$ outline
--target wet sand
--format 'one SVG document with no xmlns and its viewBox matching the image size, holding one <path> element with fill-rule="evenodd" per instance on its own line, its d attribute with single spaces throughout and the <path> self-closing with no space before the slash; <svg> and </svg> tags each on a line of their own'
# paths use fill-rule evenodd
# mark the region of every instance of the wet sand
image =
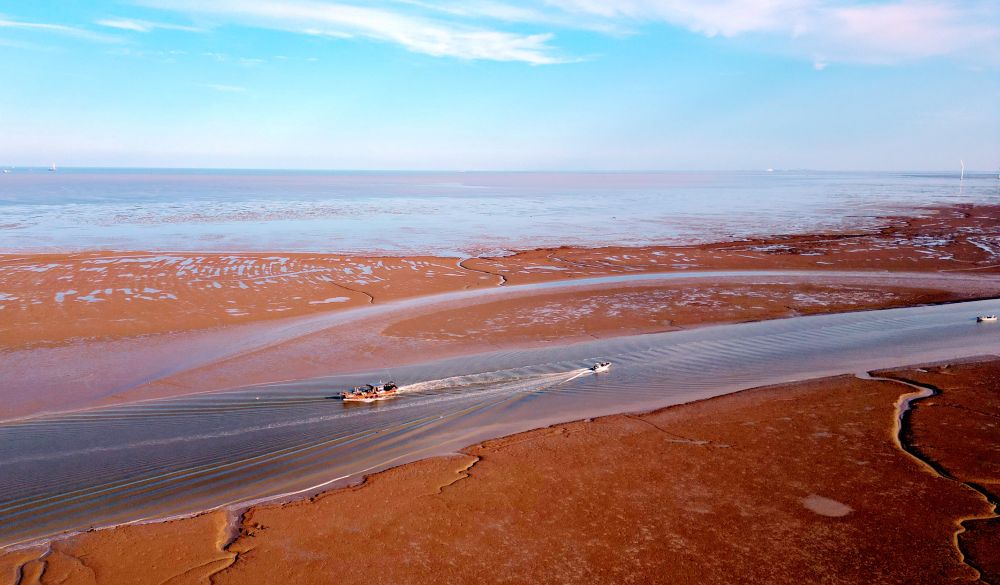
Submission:
<svg viewBox="0 0 1000 585">
<path fill-rule="evenodd" d="M 382 301 L 494 285 L 497 278 L 457 267 L 458 259 L 417 257 L 405 258 L 365 258 L 295 254 L 224 254 L 120 253 L 96 252 L 92 253 L 0 256 L 0 306 L 8 317 L 0 328 L 0 344 L 6 348 L 51 347 L 81 340 L 110 340 L 171 332 L 179 332 L 273 320 L 360 306 L 373 302 L 373 293 Z"/>
<path fill-rule="evenodd" d="M 903 438 L 905 442 L 917 455 L 931 464 L 937 472 L 957 482 L 970 486 L 987 498 L 995 508 L 1000 501 L 1000 385 L 997 381 L 998 369 L 992 363 L 971 363 L 958 366 L 939 365 L 927 368 L 878 372 L 882 375 L 938 389 L 940 393 L 915 404 Z M 985 582 L 1000 583 L 1000 521 L 994 518 L 970 519 L 963 522 L 957 537 L 960 548 L 968 563 L 981 571 Z M 936 440 L 944 432 L 962 440 L 946 441 Z"/>
<path fill-rule="evenodd" d="M 979 205 L 923 210 L 925 217 L 885 217 L 883 227 L 868 232 L 787 236 L 758 240 L 676 247 L 606 248 L 567 248 L 528 250 L 497 258 L 375 257 L 279 253 L 213 254 L 155 252 L 111 252 L 0 255 L 0 309 L 5 317 L 0 326 L 0 348 L 54 347 L 81 340 L 109 340 L 222 327 L 341 310 L 369 304 L 475 288 L 641 273 L 719 270 L 805 270 L 942 271 L 1000 273 L 1000 206 Z"/>
<path fill-rule="evenodd" d="M 393 338 L 438 342 L 477 339 L 499 346 L 510 344 L 660 332 L 714 323 L 741 322 L 823 313 L 832 313 L 952 302 L 977 296 L 972 288 L 937 289 L 929 286 L 895 286 L 858 281 L 844 284 L 788 280 L 776 283 L 758 282 L 734 282 L 730 277 L 729 282 L 615 286 L 529 295 L 430 312 L 396 321 L 383 329 L 383 334 Z M 979 289 L 980 294 L 990 294 L 989 287 Z"/>
<path fill-rule="evenodd" d="M 918 401 L 903 423 L 902 443 L 896 443 L 896 405 L 900 396 L 914 390 L 901 384 L 846 376 L 756 389 L 639 415 L 619 415 L 553 426 L 467 447 L 459 454 L 420 461 L 371 476 L 362 484 L 297 502 L 254 507 L 241 516 L 237 531 L 229 532 L 222 512 L 171 522 L 90 532 L 42 548 L 0 555 L 0 567 L 11 577 L 23 575 L 22 583 L 206 583 L 295 583 L 484 582 L 916 583 L 975 582 L 980 569 L 987 578 L 997 558 L 997 541 L 989 537 L 997 522 L 968 519 L 993 517 L 992 504 L 965 483 L 996 486 L 1000 480 L 996 464 L 999 360 L 875 373 L 935 384 L 941 395 Z"/>
<path fill-rule="evenodd" d="M 741 269 L 751 270 L 782 269 L 925 271 L 1000 271 L 1000 206 L 980 205 L 957 205 L 951 207 L 926 209 L 923 217 L 886 217 L 881 227 L 853 233 L 825 233 L 805 235 L 776 236 L 763 239 L 677 247 L 650 247 L 640 248 L 612 247 L 595 250 L 564 248 L 524 251 L 508 257 L 471 259 L 463 264 L 469 267 L 500 274 L 511 284 L 543 281 L 555 278 L 576 278 L 613 273 L 672 270 Z"/>
</svg>

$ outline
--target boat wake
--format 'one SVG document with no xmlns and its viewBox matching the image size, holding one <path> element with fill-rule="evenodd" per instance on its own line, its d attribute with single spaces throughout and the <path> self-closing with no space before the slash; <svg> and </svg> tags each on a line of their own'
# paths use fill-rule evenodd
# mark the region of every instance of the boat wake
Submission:
<svg viewBox="0 0 1000 585">
<path fill-rule="evenodd" d="M 151 411 L 144 416 L 136 414 L 122 416 L 115 407 L 89 412 L 86 418 L 75 417 L 71 420 L 105 425 L 116 421 L 126 422 L 144 418 L 147 423 L 177 416 L 188 416 L 195 411 L 204 414 L 212 412 L 222 416 L 232 417 L 242 412 L 247 416 L 263 412 L 276 413 L 292 405 L 307 409 L 300 412 L 307 416 L 296 416 L 263 424 L 243 424 L 231 429 L 189 434 L 60 451 L 56 453 L 22 455 L 11 458 L 0 458 L 0 469 L 10 465 L 76 457 L 145 448 L 213 441 L 240 436 L 366 417 L 367 409 L 345 409 L 318 415 L 311 406 L 330 403 L 328 396 L 282 401 L 270 396 L 263 400 L 255 396 L 248 396 L 238 403 L 211 409 L 195 405 L 185 408 Z M 550 373 L 531 373 L 515 370 L 506 370 L 451 377 L 400 386 L 397 394 L 357 402 L 368 403 L 387 401 L 406 393 L 419 400 L 407 401 L 392 401 L 393 405 L 380 408 L 379 412 L 401 411 L 442 403 L 544 391 L 594 373 L 588 367 Z"/>
<path fill-rule="evenodd" d="M 516 387 L 523 386 L 527 388 L 566 383 L 581 376 L 594 373 L 588 368 L 578 368 L 573 370 L 548 373 L 527 372 L 514 370 L 504 370 L 457 376 L 402 385 L 398 388 L 400 393 L 438 393 L 442 391 L 453 391 L 485 387 L 496 389 L 503 388 L 510 389 Z"/>
</svg>

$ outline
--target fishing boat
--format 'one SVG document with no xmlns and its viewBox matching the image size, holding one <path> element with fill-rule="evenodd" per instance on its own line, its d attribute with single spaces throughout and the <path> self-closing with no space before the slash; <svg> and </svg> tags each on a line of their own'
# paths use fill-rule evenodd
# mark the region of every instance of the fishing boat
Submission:
<svg viewBox="0 0 1000 585">
<path fill-rule="evenodd" d="M 976 318 L 977 322 L 982 323 L 986 323 L 997 322 L 998 318 L 996 314 L 990 314 L 988 315 L 981 315 Z"/>
<path fill-rule="evenodd" d="M 366 402 L 370 402 L 387 399 L 398 395 L 398 386 L 392 382 L 377 385 L 367 384 L 363 386 L 355 387 L 352 390 L 340 393 L 340 397 L 343 401 Z"/>
<path fill-rule="evenodd" d="M 603 362 L 598 362 L 589 368 L 592 372 L 597 373 L 607 372 L 610 368 L 612 362 L 602 361 Z"/>
</svg>

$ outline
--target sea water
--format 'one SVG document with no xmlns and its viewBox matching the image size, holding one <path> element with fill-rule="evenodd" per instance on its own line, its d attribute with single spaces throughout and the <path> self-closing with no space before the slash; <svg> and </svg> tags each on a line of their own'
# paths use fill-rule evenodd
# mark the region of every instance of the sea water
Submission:
<svg viewBox="0 0 1000 585">
<path fill-rule="evenodd" d="M 764 235 L 874 226 L 880 216 L 919 212 L 933 206 L 974 202 L 1000 202 L 1000 182 L 995 174 L 969 173 L 961 181 L 957 173 L 740 172 L 572 173 L 544 172 L 360 172 L 114 169 L 16 169 L 0 176 L 0 252 L 68 251 L 89 249 L 235 251 L 284 251 L 405 254 L 472 255 L 560 245 L 600 246 L 695 243 Z"/>
</svg>

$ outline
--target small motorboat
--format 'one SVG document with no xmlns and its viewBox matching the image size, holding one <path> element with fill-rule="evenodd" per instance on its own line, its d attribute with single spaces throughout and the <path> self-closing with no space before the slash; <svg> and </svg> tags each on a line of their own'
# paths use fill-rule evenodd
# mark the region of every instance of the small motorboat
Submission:
<svg viewBox="0 0 1000 585">
<path fill-rule="evenodd" d="M 990 314 L 988 315 L 981 315 L 977 317 L 976 321 L 979 323 L 988 323 L 997 322 L 998 318 L 996 314 Z"/>
<path fill-rule="evenodd" d="M 367 384 L 363 386 L 356 387 L 349 391 L 340 393 L 339 397 L 344 401 L 361 402 L 372 402 L 387 399 L 398 395 L 398 386 L 392 382 L 377 385 Z"/>
<path fill-rule="evenodd" d="M 597 373 L 607 372 L 610 368 L 612 362 L 602 361 L 603 362 L 598 362 L 589 368 L 592 372 Z"/>
</svg>

